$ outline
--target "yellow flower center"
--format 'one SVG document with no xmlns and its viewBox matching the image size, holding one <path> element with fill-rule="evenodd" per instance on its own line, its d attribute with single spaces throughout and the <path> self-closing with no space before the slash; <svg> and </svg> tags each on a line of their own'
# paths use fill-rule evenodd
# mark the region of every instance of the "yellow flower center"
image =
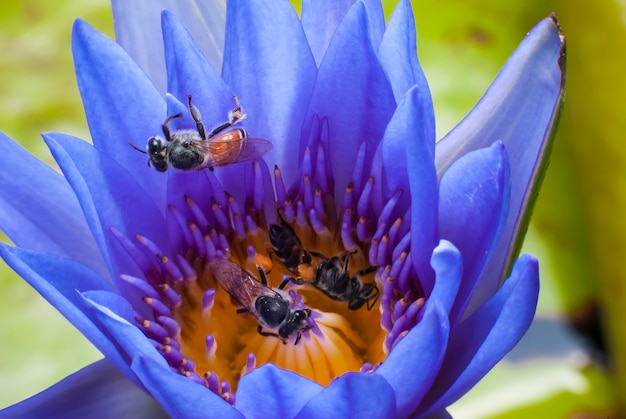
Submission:
<svg viewBox="0 0 626 419">
<path fill-rule="evenodd" d="M 305 332 L 297 345 L 293 337 L 285 344 L 277 337 L 260 335 L 257 331 L 258 321 L 249 314 L 237 314 L 237 308 L 241 306 L 222 288 L 218 285 L 211 270 L 206 267 L 205 261 L 196 259 L 197 280 L 181 286 L 182 303 L 174 311 L 174 318 L 181 326 L 180 342 L 182 354 L 193 360 L 199 375 L 216 374 L 222 380 L 228 381 L 234 391 L 241 375 L 260 365 L 271 363 L 309 378 L 323 385 L 329 384 L 332 379 L 348 371 L 359 371 L 364 364 L 375 364 L 384 360 L 383 345 L 384 334 L 380 326 L 380 313 L 377 305 L 369 311 L 365 306 L 358 310 L 349 310 L 346 302 L 334 301 L 311 285 L 288 285 L 286 289 L 299 295 L 304 305 L 313 311 L 314 329 Z M 245 240 L 236 240 L 230 243 L 230 259 L 258 278 L 250 245 L 259 253 L 265 254 L 270 247 L 267 229 L 261 229 L 247 234 Z M 299 237 L 308 239 L 302 242 L 306 248 L 330 255 L 346 253 L 340 246 L 338 239 L 331 236 L 319 237 L 309 226 L 295 223 L 294 228 Z M 283 279 L 283 275 L 294 275 L 279 263 L 274 263 L 272 271 L 268 274 L 269 286 L 277 288 Z M 361 251 L 351 259 L 351 274 L 369 266 Z M 216 290 L 209 305 L 203 298 L 209 290 Z"/>
</svg>

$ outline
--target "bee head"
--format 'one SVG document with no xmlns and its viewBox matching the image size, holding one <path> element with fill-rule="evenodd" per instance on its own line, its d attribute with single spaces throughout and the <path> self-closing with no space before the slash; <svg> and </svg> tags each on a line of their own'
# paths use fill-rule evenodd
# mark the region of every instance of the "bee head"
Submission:
<svg viewBox="0 0 626 419">
<path fill-rule="evenodd" d="M 168 169 L 167 156 L 167 149 L 163 143 L 163 140 L 159 137 L 150 137 L 147 144 L 147 153 L 149 157 L 149 165 L 150 165 L 160 172 L 164 172 Z"/>
</svg>

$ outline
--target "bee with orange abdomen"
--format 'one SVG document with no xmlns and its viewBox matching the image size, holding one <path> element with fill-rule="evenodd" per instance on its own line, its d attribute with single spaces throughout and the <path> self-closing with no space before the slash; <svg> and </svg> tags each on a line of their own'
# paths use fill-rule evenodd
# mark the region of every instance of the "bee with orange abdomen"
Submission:
<svg viewBox="0 0 626 419">
<path fill-rule="evenodd" d="M 192 103 L 192 97 L 188 94 L 188 109 L 196 125 L 196 130 L 172 130 L 168 127 L 172 120 L 182 117 L 182 113 L 167 118 L 162 125 L 164 138 L 156 136 L 149 138 L 145 152 L 131 144 L 136 149 L 149 156 L 149 166 L 153 167 L 160 172 L 166 172 L 170 166 L 185 171 L 207 169 L 211 170 L 215 167 L 254 160 L 272 149 L 272 144 L 264 139 L 248 137 L 244 128 L 238 128 L 223 132 L 245 118 L 243 111 L 236 97 L 234 107 L 229 113 L 227 121 L 217 127 L 207 134 L 199 111 Z"/>
</svg>

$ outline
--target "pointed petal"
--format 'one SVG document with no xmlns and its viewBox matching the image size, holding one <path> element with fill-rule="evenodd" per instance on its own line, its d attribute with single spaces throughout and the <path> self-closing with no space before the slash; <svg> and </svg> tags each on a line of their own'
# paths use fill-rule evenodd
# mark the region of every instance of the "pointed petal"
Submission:
<svg viewBox="0 0 626 419">
<path fill-rule="evenodd" d="M 424 109 L 433 114 L 433 106 L 428 83 L 418 60 L 417 53 L 415 22 L 410 0 L 402 0 L 395 9 L 390 19 L 382 40 L 378 54 L 381 63 L 390 80 L 396 101 L 399 102 L 410 88 L 415 85 L 419 86 L 421 96 L 424 102 Z M 429 129 L 434 130 L 434 118 L 432 118 L 433 127 Z"/>
<path fill-rule="evenodd" d="M 290 371 L 280 369 L 272 364 L 265 364 L 245 375 L 241 378 L 237 392 L 236 408 L 247 418 L 262 416 L 295 417 L 307 402 L 323 390 L 323 386 Z"/>
<path fill-rule="evenodd" d="M 471 152 L 456 161 L 446 172 L 441 180 L 440 187 L 439 216 L 439 233 L 442 238 L 450 241 L 457 247 L 463 256 L 463 280 L 461 284 L 458 297 L 451 314 L 451 322 L 454 327 L 464 314 L 470 297 L 487 262 L 494 252 L 498 233 L 502 228 L 507 212 L 510 191 L 507 154 L 502 143 L 496 142 L 491 147 Z"/>
<path fill-rule="evenodd" d="M 69 184 L 63 177 L 8 137 L 0 132 L 0 155 L 9 156 L 0 167 L 0 229 L 18 246 L 39 252 L 50 253 L 78 261 L 92 268 L 102 275 L 107 275 L 106 265 L 84 219 L 78 202 Z"/>
<path fill-rule="evenodd" d="M 162 9 L 168 9 L 178 16 L 214 69 L 221 69 L 224 44 L 226 5 L 225 0 L 188 0 L 183 2 L 176 0 L 137 0 L 130 2 L 123 0 L 112 0 L 112 6 L 115 26 L 116 40 L 150 78 L 159 91 L 164 94 L 166 90 L 166 81 L 165 64 L 163 54 L 163 43 L 160 30 L 161 15 Z"/>
<path fill-rule="evenodd" d="M 108 360 L 104 359 L 88 366 L 69 376 L 53 386 L 30 398 L 8 408 L 0 411 L 0 418 L 15 418 L 32 419 L 44 417 L 51 418 L 86 417 L 93 418 L 129 417 L 138 418 L 164 418 L 168 417 L 155 400 L 147 395 L 115 368 Z"/>
<path fill-rule="evenodd" d="M 167 255 L 169 250 L 167 239 L 155 226 L 161 226 L 164 222 L 163 217 L 152 201 L 127 171 L 116 162 L 89 144 L 79 139 L 62 134 L 50 133 L 43 136 L 59 165 L 73 188 L 80 202 L 92 232 L 103 252 L 109 252 L 105 257 L 108 261 L 112 277 L 116 282 L 120 274 L 139 274 L 134 262 L 128 259 L 128 255 L 120 247 L 109 232 L 112 226 L 129 238 L 139 234 L 149 238 Z"/>
<path fill-rule="evenodd" d="M 379 0 L 360 0 L 365 4 L 368 16 L 370 40 L 375 51 L 378 51 L 385 31 L 385 17 L 382 2 Z"/>
<path fill-rule="evenodd" d="M 534 316 L 538 297 L 539 285 L 538 262 L 533 256 L 522 255 L 515 264 L 511 275 L 495 295 L 456 328 L 451 336 L 446 357 L 436 381 L 423 403 L 426 415 L 448 406 L 464 394 L 473 386 L 514 347 L 527 330 Z"/>
<path fill-rule="evenodd" d="M 40 253 L 14 247 L 4 244 L 0 244 L 0 254 L 7 264 L 21 276 L 51 304 L 106 356 L 115 364 L 120 371 L 126 370 L 127 375 L 132 375 L 125 362 L 121 357 L 117 356 L 117 352 L 108 338 L 93 323 L 81 308 L 78 291 L 98 290 L 113 291 L 111 284 L 87 267 L 75 261 L 49 254 Z"/>
<path fill-rule="evenodd" d="M 303 127 L 306 139 L 316 117 L 321 121 L 327 120 L 330 137 L 328 146 L 335 183 L 335 196 L 339 198 L 350 181 L 358 152 L 362 144 L 366 143 L 366 152 L 365 163 L 369 165 L 396 106 L 389 82 L 380 65 L 370 42 L 366 8 L 362 2 L 357 2 L 350 10 L 340 26 L 337 30 L 320 66 L 314 89 Z M 303 155 L 304 149 L 301 148 L 299 156 Z"/>
<path fill-rule="evenodd" d="M 361 417 L 388 418 L 397 416 L 393 389 L 382 376 L 378 374 L 347 373 L 332 381 L 330 385 L 310 400 L 295 418 L 334 417 Z"/>
<path fill-rule="evenodd" d="M 435 135 L 433 123 L 434 115 L 430 113 L 425 113 L 422 104 L 422 99 L 419 86 L 412 86 L 402 98 L 386 128 L 381 144 L 383 161 L 385 172 L 385 178 L 392 193 L 399 189 L 408 191 L 410 181 L 416 181 L 417 173 L 407 173 L 411 167 L 422 165 L 414 159 L 426 159 L 431 162 L 425 162 L 424 173 L 433 172 L 437 181 L 433 163 L 435 143 Z M 408 204 L 415 203 L 414 197 Z M 428 175 L 429 182 L 433 175 Z M 407 158 L 399 158 L 405 154 Z"/>
<path fill-rule="evenodd" d="M 209 130 L 227 120 L 228 113 L 234 105 L 233 94 L 221 77 L 202 54 L 199 48 L 181 22 L 173 13 L 165 10 L 162 15 L 162 26 L 168 82 L 167 90 L 186 105 L 188 95 L 193 94 L 193 103 L 202 113 L 204 123 Z M 186 128 L 195 129 L 195 126 L 190 116 L 186 114 Z"/>
<path fill-rule="evenodd" d="M 141 331 L 131 323 L 133 315 L 133 309 L 129 303 L 117 294 L 95 291 L 81 294 L 82 302 L 94 320 L 110 337 L 123 357 L 128 360 L 133 370 L 146 389 L 172 417 L 196 417 L 200 411 L 204 413 L 215 411 L 217 416 L 234 410 L 230 405 L 203 386 L 172 371 L 167 363 Z"/>
<path fill-rule="evenodd" d="M 316 62 L 318 66 L 321 62 L 336 30 L 343 20 L 349 10 L 355 2 L 354 0 L 313 1 L 307 0 L 302 1 L 302 25 L 304 29 Z M 361 0 L 366 7 L 368 16 L 370 38 L 374 50 L 377 50 L 383 36 L 385 28 L 385 19 L 382 4 L 379 0 Z"/>
<path fill-rule="evenodd" d="M 457 159 L 468 152 L 491 144 L 497 140 L 503 141 L 510 157 L 512 188 L 510 210 L 504 229 L 499 237 L 495 252 L 476 290 L 470 307 L 475 307 L 487 299 L 497 288 L 508 270 L 519 249 L 541 178 L 547 164 L 551 137 L 556 127 L 556 122 L 562 101 L 565 76 L 564 70 L 565 60 L 564 39 L 555 20 L 553 16 L 543 20 L 533 29 L 507 62 L 485 95 L 464 120 L 437 144 L 436 157 L 437 170 L 440 176 Z"/>
<path fill-rule="evenodd" d="M 448 339 L 449 328 L 447 314 L 438 302 L 430 304 L 422 319 L 393 349 L 382 365 L 376 370 L 375 375 L 382 375 L 393 389 L 395 393 L 397 417 L 406 417 L 415 410 L 435 379 L 444 356 Z"/>
<path fill-rule="evenodd" d="M 385 168 L 388 178 L 392 179 L 400 174 L 392 175 L 392 171 L 404 172 L 408 173 L 408 178 L 401 184 L 402 188 L 409 187 L 411 202 L 410 206 L 411 216 L 411 259 L 423 289 L 429 293 L 433 286 L 434 280 L 434 274 L 430 264 L 432 252 L 438 242 L 437 220 L 438 214 L 437 196 L 438 192 L 437 177 L 434 164 L 434 155 L 435 137 L 433 120 L 434 116 L 423 107 L 424 103 L 419 86 L 414 86 L 405 96 L 405 100 L 400 104 L 385 133 L 385 139 L 395 137 L 396 146 L 388 150 L 385 160 L 385 165 L 391 165 L 389 169 Z M 393 161 L 400 161 L 403 167 L 392 165 Z M 400 158 L 405 155 L 405 159 Z"/>
<path fill-rule="evenodd" d="M 140 148 L 144 147 L 149 137 L 160 133 L 160 128 L 166 116 L 165 102 L 146 76 L 118 44 L 96 31 L 85 22 L 76 20 L 73 32 L 72 47 L 78 84 L 94 146 L 117 161 L 132 174 L 137 181 L 146 186 L 146 190 L 158 205 L 165 201 L 165 185 L 161 174 L 147 167 L 147 156 L 132 149 L 129 142 Z"/>
<path fill-rule="evenodd" d="M 306 34 L 307 39 L 318 66 L 321 62 L 336 30 L 353 4 L 355 0 L 302 0 L 302 25 Z"/>
<path fill-rule="evenodd" d="M 289 185 L 297 174 L 298 160 L 293 156 L 298 156 L 304 111 L 309 100 L 316 75 L 316 66 L 297 14 L 286 0 L 233 0 L 228 3 L 226 43 L 223 72 L 224 79 L 238 96 L 248 116 L 246 123 L 255 130 L 248 133 L 252 137 L 265 138 L 274 144 L 273 150 L 263 158 L 272 169 L 277 163 Z"/>
</svg>

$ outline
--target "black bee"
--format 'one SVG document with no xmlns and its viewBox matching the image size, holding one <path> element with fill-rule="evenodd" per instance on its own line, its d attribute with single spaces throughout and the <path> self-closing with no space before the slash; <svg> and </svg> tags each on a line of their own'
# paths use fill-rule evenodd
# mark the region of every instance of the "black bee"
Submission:
<svg viewBox="0 0 626 419">
<path fill-rule="evenodd" d="M 277 212 L 280 224 L 270 224 L 269 236 L 273 249 L 273 253 L 285 267 L 286 267 L 293 273 L 297 274 L 299 279 L 311 281 L 315 278 L 315 273 L 312 265 L 312 255 L 322 259 L 327 259 L 324 255 L 314 251 L 310 251 L 306 249 L 293 229 L 284 219 L 278 210 Z"/>
<path fill-rule="evenodd" d="M 217 259 L 209 263 L 216 281 L 243 307 L 237 310 L 238 314 L 249 313 L 255 317 L 259 323 L 257 330 L 260 335 L 278 337 L 285 345 L 291 336 L 296 335 L 294 345 L 298 344 L 304 332 L 309 330 L 313 327 L 307 323 L 311 313 L 311 309 L 292 309 L 289 296 L 282 289 L 287 284 L 281 284 L 278 290 L 271 288 L 267 285 L 267 280 L 264 270 L 258 266 L 261 281 L 257 280 L 253 275 L 236 264 L 226 259 Z M 264 326 L 272 332 L 263 331 Z"/>
<path fill-rule="evenodd" d="M 375 282 L 364 283 L 360 277 L 376 271 L 377 267 L 371 266 L 357 272 L 354 276 L 350 276 L 349 269 L 350 258 L 356 251 L 349 253 L 342 258 L 336 256 L 329 258 L 321 253 L 306 249 L 293 229 L 278 212 L 279 224 L 271 224 L 269 236 L 273 252 L 284 266 L 296 276 L 283 281 L 281 287 L 290 281 L 297 284 L 311 284 L 330 298 L 336 301 L 347 301 L 349 310 L 357 310 L 365 304 L 369 311 L 374 306 L 379 296 L 380 292 Z M 312 264 L 313 255 L 321 260 L 315 269 Z"/>
<path fill-rule="evenodd" d="M 188 108 L 191 115 L 196 124 L 196 130 L 170 130 L 169 125 L 173 119 L 182 117 L 181 113 L 167 118 L 162 125 L 162 130 L 165 138 L 155 136 L 149 138 L 145 152 L 131 144 L 135 149 L 149 155 L 148 164 L 160 172 L 166 172 L 170 165 L 177 169 L 185 171 L 207 169 L 213 170 L 213 167 L 254 160 L 272 149 L 272 144 L 267 140 L 256 138 L 249 138 L 243 127 L 224 132 L 225 130 L 244 119 L 245 115 L 235 96 L 235 107 L 228 113 L 228 121 L 220 125 L 207 134 L 199 111 L 192 103 L 192 97 L 188 94 Z"/>
</svg>

